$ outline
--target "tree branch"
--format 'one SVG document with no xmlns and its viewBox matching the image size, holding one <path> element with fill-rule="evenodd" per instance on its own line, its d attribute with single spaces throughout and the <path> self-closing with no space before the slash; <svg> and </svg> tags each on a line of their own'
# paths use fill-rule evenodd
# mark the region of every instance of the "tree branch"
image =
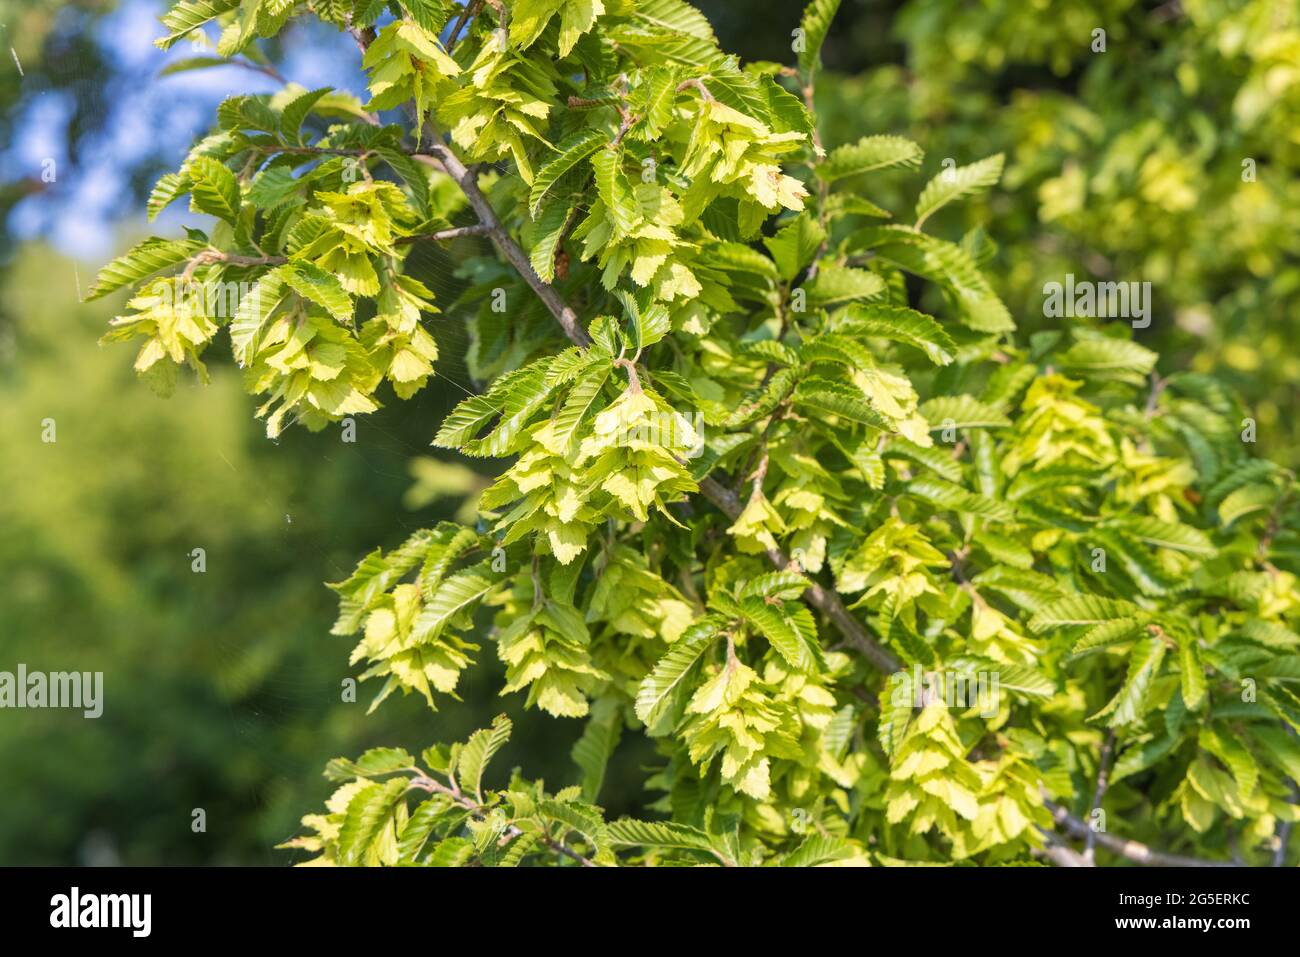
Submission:
<svg viewBox="0 0 1300 957">
<path fill-rule="evenodd" d="M 1085 822 L 1071 814 L 1063 807 L 1045 798 L 1044 805 L 1052 814 L 1057 825 L 1073 837 L 1086 840 L 1089 835 L 1095 835 L 1095 840 L 1101 847 L 1130 861 L 1147 866 L 1196 867 L 1232 867 L 1239 866 L 1231 862 L 1210 860 L 1171 854 L 1153 849 L 1139 842 L 1115 837 L 1103 832 L 1097 832 Z"/>
<path fill-rule="evenodd" d="M 417 157 L 429 156 L 437 160 L 443 169 L 457 184 L 466 197 L 485 230 L 502 254 L 522 277 L 546 306 L 571 341 L 582 347 L 589 345 L 591 340 L 580 324 L 576 313 L 564 301 L 557 291 L 538 276 L 525 252 L 512 238 L 479 188 L 475 169 L 465 166 L 450 148 L 440 141 L 435 131 L 430 141 L 423 146 L 427 152 L 416 153 Z"/>
<path fill-rule="evenodd" d="M 411 786 L 433 793 L 443 794 L 459 805 L 482 819 L 482 806 L 456 789 L 451 788 L 421 773 L 411 778 Z M 597 867 L 595 863 L 561 842 L 553 839 L 543 833 L 540 841 L 550 849 L 566 856 L 586 867 Z M 516 839 L 526 832 L 514 825 L 509 825 L 502 833 Z"/>
<path fill-rule="evenodd" d="M 411 235 L 394 240 L 396 244 L 408 244 L 423 240 L 440 241 L 446 241 L 466 236 L 489 235 L 490 229 L 485 225 L 481 223 L 472 225 L 451 228 L 434 232 Z"/>
<path fill-rule="evenodd" d="M 865 627 L 853 617 L 845 607 L 837 594 L 814 583 L 804 592 L 803 599 L 825 614 L 850 644 L 861 653 L 879 670 L 888 675 L 898 671 L 903 666 L 892 653 L 872 639 Z M 700 492 L 734 522 L 744 508 L 735 494 L 711 478 L 706 477 L 699 482 Z M 785 570 L 791 563 L 780 549 L 768 549 L 767 554 L 771 563 L 780 570 Z"/>
<path fill-rule="evenodd" d="M 1108 786 L 1109 763 L 1113 750 L 1116 736 L 1115 731 L 1111 730 L 1104 741 L 1100 752 L 1097 778 L 1090 816 L 1099 809 Z M 1083 858 L 1090 867 L 1095 862 L 1095 846 L 1098 829 L 1091 826 L 1086 840 Z"/>
</svg>

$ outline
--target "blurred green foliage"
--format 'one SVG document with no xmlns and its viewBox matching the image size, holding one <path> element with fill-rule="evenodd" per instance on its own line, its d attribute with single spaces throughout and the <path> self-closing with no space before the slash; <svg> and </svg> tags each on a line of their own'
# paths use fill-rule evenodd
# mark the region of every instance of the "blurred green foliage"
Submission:
<svg viewBox="0 0 1300 957">
<path fill-rule="evenodd" d="M 1292 346 L 1300 334 L 1300 176 L 1300 5 L 1292 0 L 1196 0 L 1159 4 L 1120 0 L 1046 0 L 969 3 L 962 0 L 911 0 L 894 20 L 894 34 L 905 46 L 903 63 L 873 66 L 857 76 L 827 76 L 817 92 L 829 141 L 840 142 L 868 132 L 900 131 L 924 144 L 934 173 L 949 156 L 959 165 L 1000 150 L 1009 157 L 1002 187 L 984 204 L 945 213 L 956 231 L 995 221 L 997 254 L 987 270 L 1023 329 L 1042 324 L 1043 285 L 1072 273 L 1079 279 L 1151 281 L 1156 317 L 1138 339 L 1161 354 L 1161 370 L 1214 371 L 1240 391 L 1258 422 L 1261 448 L 1282 462 L 1294 462 L 1300 446 L 1300 424 L 1290 412 L 1300 377 L 1300 356 Z"/>
<path fill-rule="evenodd" d="M 0 394 L 0 641 L 2 669 L 104 671 L 105 711 L 96 721 L 68 711 L 6 711 L 0 714 L 0 763 L 12 783 L 0 805 L 0 862 L 47 863 L 116 859 L 129 863 L 266 862 L 266 847 L 291 832 L 303 797 L 316 793 L 318 762 L 376 733 L 359 706 L 340 701 L 346 661 L 325 639 L 333 607 L 320 581 L 346 568 L 377 528 L 393 529 L 413 519 L 394 511 L 406 484 L 405 461 L 413 444 L 376 420 L 356 446 L 340 446 L 337 437 L 267 443 L 251 418 L 233 370 L 217 370 L 211 387 L 184 389 L 167 402 L 137 388 L 130 371 L 94 342 L 113 306 L 79 305 L 77 266 L 43 249 L 28 246 L 5 276 Z M 410 710 L 388 718 L 391 731 L 415 730 L 421 715 Z M 207 811 L 207 834 L 191 832 L 191 810 Z M 194 573 L 190 551 L 205 548 L 206 573 Z M 41 441 L 46 419 L 53 420 L 56 442 Z"/>
</svg>

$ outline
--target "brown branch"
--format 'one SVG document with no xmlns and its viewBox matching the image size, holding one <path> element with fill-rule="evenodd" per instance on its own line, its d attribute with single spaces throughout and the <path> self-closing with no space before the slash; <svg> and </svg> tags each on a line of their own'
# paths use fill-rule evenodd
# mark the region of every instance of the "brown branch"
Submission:
<svg viewBox="0 0 1300 957">
<path fill-rule="evenodd" d="M 703 99 L 707 101 L 713 101 L 715 98 L 704 83 L 702 79 L 698 78 L 691 78 L 682 82 L 676 89 L 677 92 L 682 92 L 689 88 L 695 88 L 700 94 Z"/>
<path fill-rule="evenodd" d="M 562 298 L 555 289 L 538 276 L 526 254 L 510 235 L 478 187 L 476 172 L 462 162 L 448 146 L 441 142 L 435 133 L 417 157 L 427 155 L 438 161 L 446 172 L 457 184 L 478 216 L 481 224 L 502 254 L 524 279 L 558 322 L 569 339 L 581 347 L 589 345 L 591 340 L 581 325 L 575 312 Z"/>
<path fill-rule="evenodd" d="M 894 655 L 875 641 L 860 622 L 849 613 L 837 594 L 814 583 L 804 592 L 803 599 L 825 614 L 846 639 L 848 643 L 866 657 L 871 664 L 884 673 L 891 674 L 900 670 L 902 665 Z M 706 477 L 699 482 L 700 492 L 734 522 L 743 509 L 737 496 L 713 479 Z M 780 549 L 768 549 L 767 554 L 772 564 L 783 571 L 792 564 Z"/>
<path fill-rule="evenodd" d="M 421 773 L 411 779 L 411 786 L 432 793 L 438 793 L 446 796 L 459 806 L 466 809 L 480 820 L 484 818 L 482 805 L 461 793 L 458 788 L 450 787 Z M 595 863 L 561 842 L 554 839 L 543 833 L 540 841 L 550 849 L 566 856 L 586 867 L 597 867 Z M 517 838 L 526 832 L 512 824 L 507 827 L 503 833 L 513 838 Z"/>
<path fill-rule="evenodd" d="M 483 0 L 467 0 L 462 7 L 461 12 L 452 30 L 448 36 L 446 51 L 450 54 L 462 30 L 469 19 L 480 11 L 483 5 Z"/>
<path fill-rule="evenodd" d="M 1153 849 L 1139 842 L 1116 837 L 1103 832 L 1097 832 L 1087 823 L 1070 813 L 1063 807 L 1045 798 L 1044 805 L 1052 814 L 1058 826 L 1073 837 L 1086 840 L 1089 835 L 1095 835 L 1096 843 L 1105 849 L 1135 863 L 1151 866 L 1190 867 L 1234 867 L 1239 865 L 1232 862 L 1212 860 L 1171 854 Z"/>
<path fill-rule="evenodd" d="M 490 234 L 490 229 L 481 223 L 466 226 L 450 228 L 443 230 L 427 233 L 417 234 L 396 239 L 395 243 L 399 245 L 412 243 L 423 240 L 440 241 L 447 241 L 461 237 L 486 235 Z"/>
<path fill-rule="evenodd" d="M 1098 770 L 1090 817 L 1099 809 L 1108 786 L 1109 763 L 1114 747 L 1116 735 L 1115 731 L 1111 730 L 1104 741 L 1100 752 Z M 1092 866 L 1095 860 L 1095 844 L 1098 831 L 1097 827 L 1091 827 L 1085 842 L 1084 859 L 1088 865 Z"/>
<path fill-rule="evenodd" d="M 1058 866 L 1063 867 L 1086 867 L 1090 865 L 1082 855 L 1072 849 L 1058 836 L 1054 832 L 1039 828 L 1046 841 L 1046 845 L 1039 853 Z"/>
</svg>

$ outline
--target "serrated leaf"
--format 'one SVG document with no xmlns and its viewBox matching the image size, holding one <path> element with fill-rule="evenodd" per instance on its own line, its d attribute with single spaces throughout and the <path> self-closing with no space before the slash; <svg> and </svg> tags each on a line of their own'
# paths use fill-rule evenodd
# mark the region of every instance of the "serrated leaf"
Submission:
<svg viewBox="0 0 1300 957">
<path fill-rule="evenodd" d="M 185 169 L 185 173 L 192 181 L 190 188 L 192 209 L 215 216 L 232 225 L 237 225 L 240 206 L 240 189 L 234 174 L 220 162 L 208 156 L 199 156 L 192 160 Z"/>
<path fill-rule="evenodd" d="M 461 790 L 475 795 L 481 799 L 481 784 L 483 772 L 493 757 L 509 740 L 512 730 L 512 722 L 504 715 L 499 715 L 493 721 L 490 729 L 481 729 L 474 732 L 461 750 L 456 767 L 456 777 Z"/>
<path fill-rule="evenodd" d="M 592 408 L 610 374 L 612 368 L 609 364 L 602 362 L 583 375 L 570 390 L 554 421 L 553 430 L 558 447 L 571 448 L 575 442 L 581 425 Z"/>
<path fill-rule="evenodd" d="M 591 803 L 598 799 L 609 759 L 618 744 L 623 727 L 621 709 L 612 698 L 604 698 L 594 704 L 582 735 L 570 751 L 571 757 L 582 773 L 581 783 L 583 799 Z"/>
<path fill-rule="evenodd" d="M 1095 625 L 1120 619 L 1136 617 L 1139 609 L 1130 602 L 1090 595 L 1072 595 L 1050 603 L 1033 616 L 1028 623 L 1028 629 L 1037 634 L 1056 628 L 1077 625 Z"/>
<path fill-rule="evenodd" d="M 780 655 L 791 668 L 802 673 L 812 674 L 818 671 L 818 653 L 795 617 L 800 612 L 808 616 L 808 610 L 801 605 L 795 606 L 784 603 L 770 604 L 761 597 L 744 598 L 739 604 L 740 613 L 768 642 Z"/>
<path fill-rule="evenodd" d="M 932 432 L 947 428 L 1002 428 L 1010 426 L 1010 421 L 1000 409 L 983 403 L 969 395 L 954 395 L 934 398 L 920 405 L 920 412 L 929 424 Z"/>
<path fill-rule="evenodd" d="M 388 822 L 395 807 L 409 787 L 409 780 L 403 776 L 381 783 L 371 784 L 357 792 L 349 803 L 338 835 L 338 853 L 340 862 L 346 865 L 364 864 L 367 853 Z"/>
<path fill-rule="evenodd" d="M 886 291 L 885 281 L 877 274 L 866 270 L 827 264 L 822 267 L 807 288 L 808 301 L 812 304 L 827 306 L 880 296 Z"/>
<path fill-rule="evenodd" d="M 197 28 L 231 10 L 239 6 L 241 0 L 182 0 L 161 17 L 162 23 L 170 31 L 168 35 L 154 41 L 155 45 L 161 49 L 165 50 Z"/>
<path fill-rule="evenodd" d="M 331 92 L 331 88 L 324 87 L 305 92 L 296 97 L 283 107 L 279 121 L 279 130 L 284 139 L 291 143 L 302 143 L 300 132 L 303 123 L 319 100 Z"/>
<path fill-rule="evenodd" d="M 720 634 L 724 620 L 717 616 L 706 616 L 693 623 L 671 646 L 666 654 L 658 661 L 639 687 L 635 707 L 637 717 L 650 729 L 654 729 L 670 707 L 674 694 L 693 671 L 694 667 Z"/>
<path fill-rule="evenodd" d="M 1157 674 L 1167 647 L 1159 638 L 1153 637 L 1139 643 L 1131 653 L 1128 671 L 1124 684 L 1112 699 L 1093 719 L 1109 716 L 1109 727 L 1122 727 L 1136 722 L 1145 709 L 1146 697 Z"/>
<path fill-rule="evenodd" d="M 284 266 L 280 274 L 284 282 L 292 291 L 326 309 L 335 320 L 342 322 L 350 321 L 353 315 L 353 301 L 336 277 L 315 264 L 304 261 L 294 261 Z"/>
<path fill-rule="evenodd" d="M 809 213 L 801 213 L 770 237 L 762 239 L 776 264 L 780 277 L 787 282 L 793 280 L 800 270 L 809 264 L 826 238 L 826 231 Z"/>
<path fill-rule="evenodd" d="M 333 759 L 327 764 L 325 775 L 328 779 L 341 781 L 353 778 L 367 778 L 380 776 L 413 767 L 415 761 L 408 752 L 399 748 L 380 747 L 368 750 L 355 760 L 340 758 Z"/>
<path fill-rule="evenodd" d="M 953 200 L 980 192 L 997 183 L 1001 176 L 1005 157 L 999 153 L 968 165 L 945 170 L 936 176 L 926 185 L 917 201 L 915 229 L 919 230 L 926 220 L 935 212 Z"/>
<path fill-rule="evenodd" d="M 863 138 L 856 143 L 839 146 L 830 152 L 825 161 L 813 168 L 817 176 L 829 182 L 849 176 L 884 168 L 899 166 L 911 168 L 918 168 L 923 157 L 923 150 L 914 142 L 902 137 L 887 135 L 876 135 Z"/>
<path fill-rule="evenodd" d="M 259 347 L 259 338 L 275 309 L 284 301 L 288 294 L 282 270 L 278 268 L 263 274 L 249 294 L 241 299 L 235 316 L 232 320 L 229 329 L 233 355 L 240 366 L 247 366 L 256 354 Z"/>
<path fill-rule="evenodd" d="M 596 151 L 609 143 L 608 135 L 599 129 L 584 129 L 566 138 L 556 146 L 556 154 L 550 157 L 536 173 L 529 196 L 530 213 L 535 217 L 545 197 L 560 177 Z"/>
<path fill-rule="evenodd" d="M 592 158 L 591 162 L 594 169 L 597 190 L 618 236 L 626 235 L 635 227 L 640 219 L 640 213 L 628 179 L 622 169 L 622 149 L 599 149 Z"/>
<path fill-rule="evenodd" d="M 832 414 L 856 423 L 864 424 L 889 431 L 894 431 L 892 422 L 875 409 L 860 389 L 825 379 L 809 378 L 800 383 L 795 391 L 795 402 L 802 407 Z"/>
<path fill-rule="evenodd" d="M 955 359 L 956 346 L 951 337 L 933 317 L 904 306 L 855 303 L 847 306 L 836 327 L 845 332 L 904 343 L 920 350 L 936 365 L 947 365 Z"/>
<path fill-rule="evenodd" d="M 820 51 L 827 35 L 832 21 L 840 5 L 840 0 L 811 0 L 805 8 L 801 22 L 802 44 L 798 52 L 799 68 L 806 74 L 811 74 L 820 63 Z"/>
<path fill-rule="evenodd" d="M 413 644 L 436 638 L 451 619 L 484 597 L 497 583 L 490 569 L 490 560 L 486 560 L 452 576 L 440 585 L 434 597 L 426 603 L 413 624 L 409 641 Z"/>
<path fill-rule="evenodd" d="M 95 283 L 86 295 L 86 301 L 97 299 L 125 286 L 133 284 L 153 274 L 186 261 L 205 248 L 206 243 L 192 240 L 173 240 L 157 237 L 150 237 L 133 247 L 130 251 L 114 260 L 102 268 Z"/>
</svg>

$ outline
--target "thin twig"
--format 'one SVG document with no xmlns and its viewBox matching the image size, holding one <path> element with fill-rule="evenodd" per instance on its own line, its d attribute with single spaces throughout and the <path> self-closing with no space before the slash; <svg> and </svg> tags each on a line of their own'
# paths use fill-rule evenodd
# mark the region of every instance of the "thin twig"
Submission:
<svg viewBox="0 0 1300 957">
<path fill-rule="evenodd" d="M 411 778 L 411 786 L 433 793 L 439 793 L 448 797 L 459 806 L 468 810 L 480 820 L 486 816 L 482 814 L 483 807 L 472 799 L 462 794 L 458 788 L 449 787 L 434 779 L 423 774 Z M 539 837 L 545 846 L 572 859 L 585 867 L 597 867 L 595 863 L 562 842 L 543 834 Z M 516 838 L 526 833 L 514 824 L 506 827 L 502 834 Z"/>
<path fill-rule="evenodd" d="M 1095 834 L 1096 843 L 1105 849 L 1135 863 L 1151 866 L 1196 867 L 1232 867 L 1239 866 L 1231 862 L 1216 861 L 1167 853 L 1153 849 L 1139 842 L 1115 837 L 1109 834 L 1095 832 L 1089 824 L 1071 814 L 1063 807 L 1045 798 L 1044 805 L 1052 814 L 1058 826 L 1074 837 L 1086 840 L 1089 834 Z"/>
<path fill-rule="evenodd" d="M 538 276 L 527 255 L 509 234 L 478 187 L 476 173 L 465 165 L 435 134 L 417 157 L 426 155 L 436 159 L 461 189 L 490 237 L 504 256 L 543 302 L 571 341 L 582 347 L 589 345 L 591 341 L 573 309 L 567 305 L 555 289 Z"/>
<path fill-rule="evenodd" d="M 462 237 L 488 235 L 491 231 L 486 225 L 480 223 L 471 225 L 456 227 L 428 233 L 416 234 L 396 239 L 395 244 L 408 244 L 423 240 L 440 241 L 446 241 Z"/>
<path fill-rule="evenodd" d="M 446 48 L 449 55 L 455 45 L 462 30 L 470 18 L 478 13 L 483 4 L 483 0 L 472 0 L 472 2 L 466 2 L 462 7 L 461 12 L 448 38 Z"/>
<path fill-rule="evenodd" d="M 1109 764 L 1114 747 L 1116 734 L 1112 728 L 1104 741 L 1100 752 L 1097 779 L 1092 804 L 1092 809 L 1089 816 L 1090 821 L 1100 807 L 1108 786 Z M 1098 829 L 1094 826 L 1090 830 L 1085 842 L 1083 856 L 1088 866 L 1093 866 L 1095 859 L 1095 846 Z"/>
</svg>

